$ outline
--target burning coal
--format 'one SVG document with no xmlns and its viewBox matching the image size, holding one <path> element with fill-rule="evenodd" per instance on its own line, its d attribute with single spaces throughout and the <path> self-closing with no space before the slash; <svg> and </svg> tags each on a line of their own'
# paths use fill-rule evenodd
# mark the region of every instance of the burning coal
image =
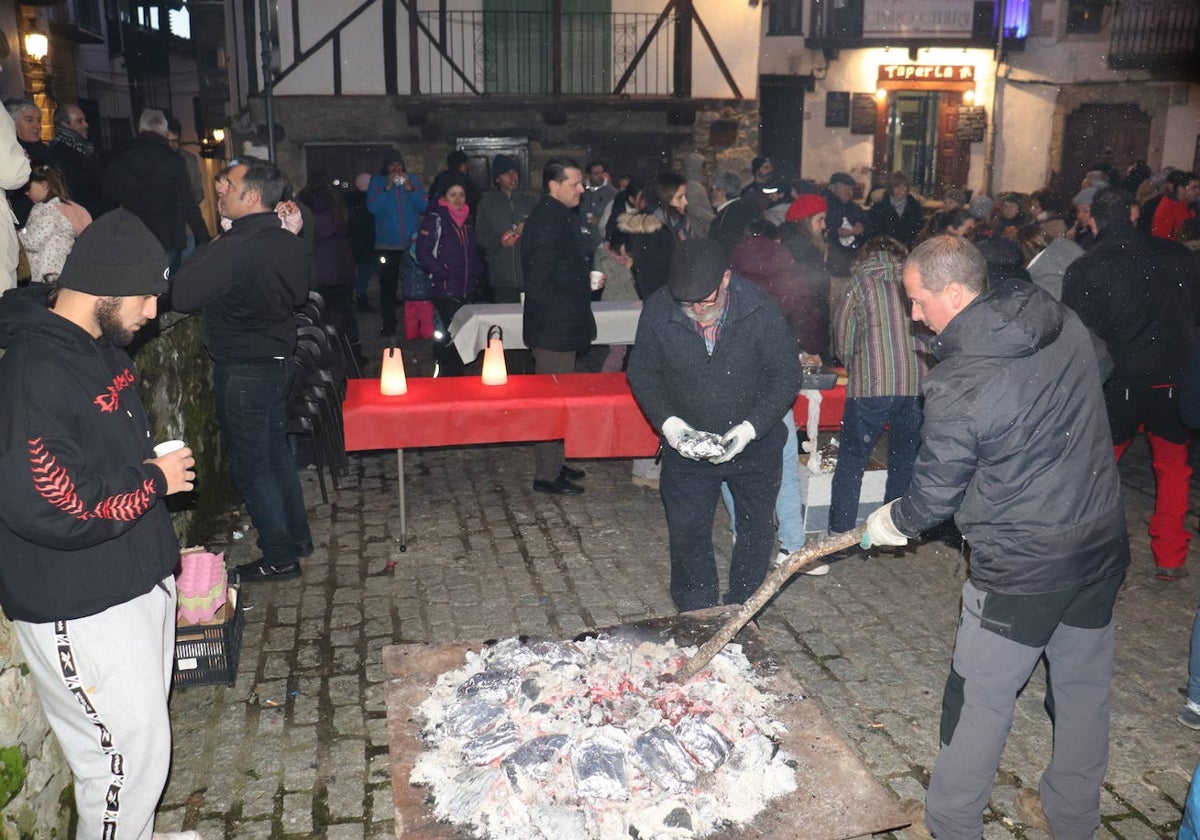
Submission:
<svg viewBox="0 0 1200 840">
<path fill-rule="evenodd" d="M 797 790 L 793 761 L 776 744 L 785 727 L 771 716 L 779 699 L 764 691 L 739 645 L 729 644 L 696 679 L 684 685 L 662 682 L 662 675 L 674 673 L 695 649 L 680 649 L 673 644 L 633 643 L 602 637 L 564 643 L 504 640 L 468 656 L 465 667 L 443 674 L 418 712 L 426 748 L 416 762 L 410 781 L 431 788 L 436 817 L 471 829 L 476 836 L 502 840 L 572 840 L 579 838 L 662 840 L 701 837 L 752 820 L 769 800 Z"/>
</svg>

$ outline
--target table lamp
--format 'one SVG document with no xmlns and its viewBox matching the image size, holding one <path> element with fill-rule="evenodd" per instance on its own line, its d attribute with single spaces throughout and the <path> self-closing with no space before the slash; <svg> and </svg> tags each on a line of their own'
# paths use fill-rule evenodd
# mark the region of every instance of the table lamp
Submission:
<svg viewBox="0 0 1200 840">
<path fill-rule="evenodd" d="M 394 344 L 384 350 L 381 368 L 380 385 L 380 391 L 381 395 L 396 396 L 407 394 L 407 386 L 402 353 Z"/>
<path fill-rule="evenodd" d="M 498 325 L 494 325 L 489 328 L 488 335 L 488 340 L 484 355 L 482 369 L 482 384 L 487 385 L 504 385 L 507 381 L 507 373 L 502 340 L 502 328 Z"/>
</svg>

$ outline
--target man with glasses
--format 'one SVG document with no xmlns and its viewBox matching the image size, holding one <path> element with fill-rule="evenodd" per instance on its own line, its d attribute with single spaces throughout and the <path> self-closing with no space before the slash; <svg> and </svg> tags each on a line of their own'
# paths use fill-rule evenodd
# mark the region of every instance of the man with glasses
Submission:
<svg viewBox="0 0 1200 840">
<path fill-rule="evenodd" d="M 779 420 L 794 400 L 801 380 L 794 339 L 778 304 L 750 282 L 730 272 L 720 242 L 698 238 L 680 244 L 673 255 L 667 285 L 646 299 L 627 372 L 631 387 L 640 407 L 665 440 L 660 488 L 669 529 L 672 597 L 680 612 L 745 601 L 765 579 L 774 542 L 773 510 L 781 479 L 781 454 L 786 432 Z M 713 518 L 722 483 L 727 481 L 735 501 L 737 539 L 732 552 L 728 591 L 721 595 L 712 540 Z"/>
</svg>

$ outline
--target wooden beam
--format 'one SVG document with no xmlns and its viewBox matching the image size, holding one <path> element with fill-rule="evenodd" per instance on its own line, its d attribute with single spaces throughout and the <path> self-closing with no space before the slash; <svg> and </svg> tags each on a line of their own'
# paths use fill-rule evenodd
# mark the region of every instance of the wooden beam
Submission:
<svg viewBox="0 0 1200 840">
<path fill-rule="evenodd" d="M 674 7 L 677 0 L 669 0 L 642 43 L 614 89 L 613 95 L 621 95 L 626 85 L 644 56 Z"/>
<path fill-rule="evenodd" d="M 301 39 L 299 17 L 299 0 L 292 0 L 291 5 L 291 24 L 293 43 L 293 62 L 295 62 L 300 49 L 300 43 Z"/>
<path fill-rule="evenodd" d="M 332 43 L 333 73 L 333 92 L 336 97 L 342 95 L 342 72 L 341 41 L 339 32 L 334 37 Z"/>
<path fill-rule="evenodd" d="M 562 62 L 563 56 L 562 33 L 562 25 L 563 5 L 562 0 L 551 0 L 550 5 L 551 40 L 552 47 L 551 94 L 556 96 L 562 94 Z"/>
<path fill-rule="evenodd" d="M 379 0 L 365 0 L 352 13 L 345 18 L 334 28 L 302 53 L 293 64 L 281 72 L 276 74 L 273 80 L 276 85 L 295 70 L 298 66 L 327 44 L 347 26 L 356 19 L 371 6 Z M 253 4 L 254 0 L 246 0 L 245 1 Z"/>
<path fill-rule="evenodd" d="M 707 45 L 714 60 L 733 93 L 735 98 L 742 99 L 743 97 L 737 84 L 719 51 L 711 35 L 699 15 L 693 11 L 695 23 Z"/>
<path fill-rule="evenodd" d="M 691 98 L 692 62 L 692 30 L 694 15 L 693 0 L 676 0 L 677 15 L 675 25 L 675 52 L 673 58 L 674 74 L 673 94 L 680 98 Z"/>
<path fill-rule="evenodd" d="M 434 50 L 444 59 L 451 69 L 463 82 L 466 88 L 477 97 L 482 95 L 471 80 L 453 59 L 446 50 L 437 40 L 432 32 L 417 15 L 416 8 L 416 0 L 399 0 L 409 10 L 410 20 L 415 24 L 410 31 L 410 43 L 412 54 L 413 70 L 415 79 L 417 55 L 417 43 L 416 38 L 418 32 L 425 34 Z"/>
</svg>

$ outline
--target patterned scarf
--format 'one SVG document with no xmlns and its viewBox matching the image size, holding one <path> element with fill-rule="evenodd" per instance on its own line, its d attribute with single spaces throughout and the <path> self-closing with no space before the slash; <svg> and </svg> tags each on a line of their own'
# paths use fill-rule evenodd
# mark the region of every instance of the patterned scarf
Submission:
<svg viewBox="0 0 1200 840">
<path fill-rule="evenodd" d="M 60 143 L 86 156 L 92 156 L 95 151 L 94 144 L 72 129 L 64 126 L 56 126 L 55 142 Z"/>
<path fill-rule="evenodd" d="M 668 211 L 660 207 L 653 210 L 653 215 L 661 221 L 674 235 L 678 242 L 685 241 L 691 237 L 691 231 L 690 220 L 684 215 L 672 210 Z"/>
</svg>

